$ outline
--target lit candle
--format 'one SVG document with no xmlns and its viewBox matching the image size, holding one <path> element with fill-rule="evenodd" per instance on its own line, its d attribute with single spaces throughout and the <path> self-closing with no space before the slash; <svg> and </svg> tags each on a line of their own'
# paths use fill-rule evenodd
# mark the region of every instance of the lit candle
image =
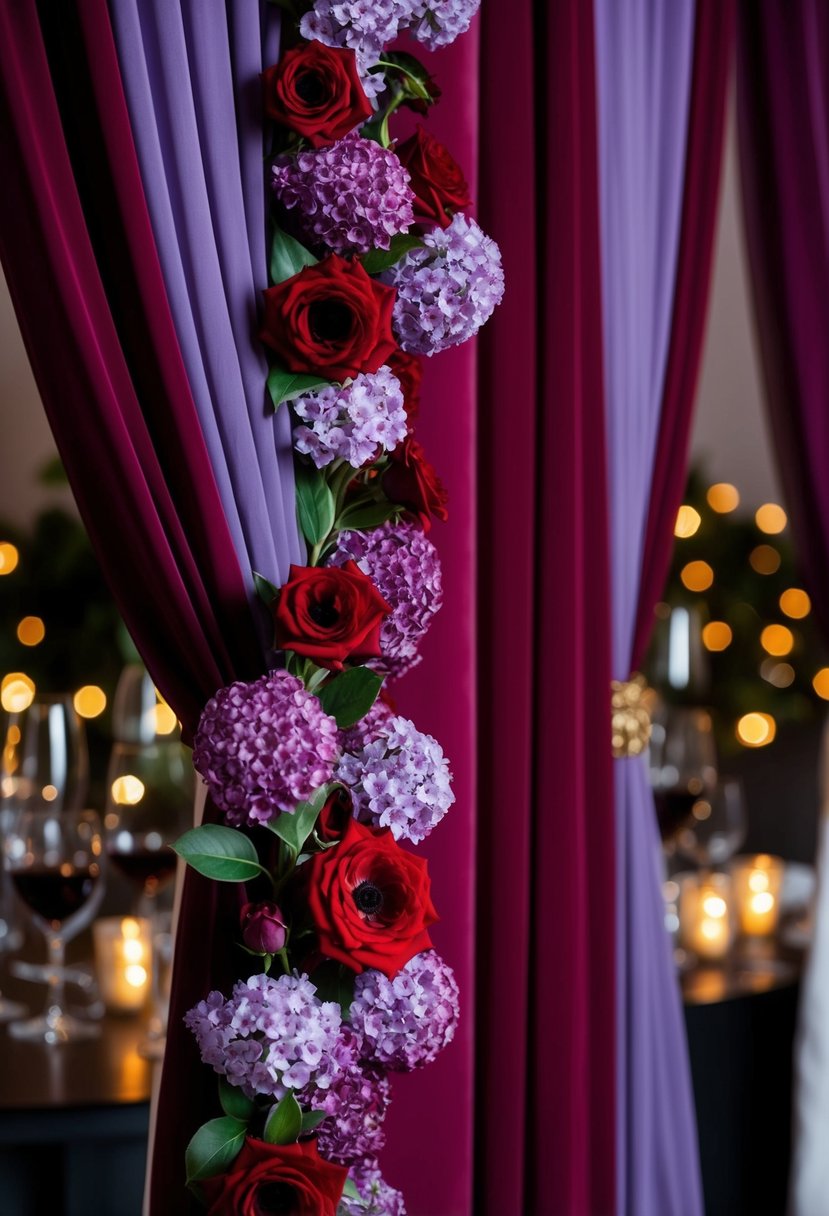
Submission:
<svg viewBox="0 0 829 1216">
<path fill-rule="evenodd" d="M 765 854 L 735 858 L 732 869 L 741 932 L 748 936 L 770 936 L 775 932 L 779 918 L 780 893 L 784 864 L 782 859 Z"/>
<path fill-rule="evenodd" d="M 732 919 L 730 913 L 730 880 L 727 874 L 712 873 L 705 876 L 690 872 L 681 877 L 679 912 L 681 941 L 683 946 L 701 959 L 716 961 L 723 959 L 727 954 L 732 942 Z"/>
<path fill-rule="evenodd" d="M 146 918 L 100 918 L 93 925 L 96 964 L 101 997 L 110 1012 L 138 1012 L 144 1007 L 150 990 L 151 968 L 151 924 Z"/>
</svg>

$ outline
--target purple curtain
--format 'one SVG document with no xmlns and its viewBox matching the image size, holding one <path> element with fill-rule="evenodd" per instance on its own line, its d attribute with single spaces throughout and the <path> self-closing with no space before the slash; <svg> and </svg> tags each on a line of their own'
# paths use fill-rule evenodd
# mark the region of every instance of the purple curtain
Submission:
<svg viewBox="0 0 829 1216">
<path fill-rule="evenodd" d="M 739 142 L 745 221 L 769 412 L 786 499 L 806 581 L 825 634 L 829 635 L 829 326 L 829 7 L 824 0 L 801 0 L 796 4 L 767 0 L 762 4 L 740 4 L 738 71 Z"/>
</svg>

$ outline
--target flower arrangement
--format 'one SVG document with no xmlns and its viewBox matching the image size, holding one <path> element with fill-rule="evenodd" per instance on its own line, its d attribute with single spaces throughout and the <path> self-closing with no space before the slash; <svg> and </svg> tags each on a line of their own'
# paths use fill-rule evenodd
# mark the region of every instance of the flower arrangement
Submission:
<svg viewBox="0 0 829 1216">
<path fill-rule="evenodd" d="M 430 524 L 447 518 L 447 494 L 416 436 L 422 370 L 420 360 L 473 337 L 504 293 L 499 251 L 469 215 L 469 187 L 452 155 L 423 127 L 398 147 L 389 128 L 395 111 L 405 105 L 425 116 L 441 93 L 415 57 L 386 48 L 403 30 L 432 50 L 466 31 L 480 0 L 316 0 L 300 6 L 295 43 L 263 76 L 264 111 L 272 132 L 270 268 L 260 338 L 271 353 L 267 389 L 274 408 L 291 411 L 298 519 L 307 547 L 307 565 L 293 565 L 281 586 L 259 571 L 253 579 L 272 623 L 277 665 L 256 680 L 219 689 L 205 708 L 194 742 L 194 762 L 224 820 L 187 831 L 175 847 L 190 865 L 213 880 L 240 884 L 237 981 L 230 994 L 210 992 L 186 1017 L 204 1063 L 218 1075 L 217 1115 L 196 1131 L 186 1152 L 187 1182 L 213 1216 L 288 1211 L 326 1216 L 405 1216 L 404 1197 L 384 1180 L 380 1166 L 390 1074 L 426 1066 L 452 1041 L 458 1021 L 459 992 L 451 967 L 435 952 L 429 932 L 438 918 L 426 861 L 411 850 L 437 827 L 454 802 L 450 766 L 438 742 L 393 710 L 382 687 L 419 663 L 419 647 L 443 601 L 441 566 Z"/>
</svg>

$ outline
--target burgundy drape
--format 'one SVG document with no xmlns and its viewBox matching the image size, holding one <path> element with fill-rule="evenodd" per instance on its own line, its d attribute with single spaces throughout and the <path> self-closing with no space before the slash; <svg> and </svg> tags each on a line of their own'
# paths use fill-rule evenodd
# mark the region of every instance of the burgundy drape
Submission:
<svg viewBox="0 0 829 1216">
<path fill-rule="evenodd" d="M 634 670 L 643 661 L 654 623 L 653 608 L 664 588 L 674 541 L 674 524 L 685 487 L 688 443 L 699 374 L 713 260 L 725 118 L 725 105 L 734 44 L 735 0 L 696 0 L 696 23 L 681 229 L 672 322 L 658 439 L 654 461 L 653 486 L 644 548 L 633 657 Z"/>
<path fill-rule="evenodd" d="M 479 817 L 476 1158 L 474 1212 L 483 1216 L 604 1216 L 614 1210 L 615 1099 L 614 854 L 613 788 L 609 737 L 610 641 L 594 60 L 592 5 L 575 0 L 516 6 L 508 0 L 487 0 L 483 7 L 480 217 L 501 244 L 509 289 L 504 302 L 480 341 L 479 689 Z"/>
<path fill-rule="evenodd" d="M 740 162 L 746 232 L 769 415 L 787 504 L 805 578 L 824 632 L 829 633 L 829 5 L 823 0 L 798 0 L 797 4 L 766 0 L 761 4 L 741 3 L 738 52 L 738 113 Z"/>
</svg>

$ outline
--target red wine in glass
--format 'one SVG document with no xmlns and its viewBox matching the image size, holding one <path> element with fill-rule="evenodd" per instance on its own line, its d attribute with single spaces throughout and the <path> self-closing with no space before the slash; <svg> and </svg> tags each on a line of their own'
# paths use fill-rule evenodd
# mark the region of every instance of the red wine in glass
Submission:
<svg viewBox="0 0 829 1216">
<path fill-rule="evenodd" d="M 47 867 L 12 871 L 12 882 L 19 896 L 38 917 L 55 929 L 82 907 L 90 897 L 100 874 L 99 867 L 93 864 L 83 867 Z"/>
<path fill-rule="evenodd" d="M 175 876 L 177 861 L 176 854 L 170 846 L 164 845 L 158 848 L 149 848 L 142 845 L 128 851 L 110 846 L 108 855 L 115 868 L 148 895 L 153 895 L 166 885 Z"/>
<path fill-rule="evenodd" d="M 658 825 L 663 844 L 674 840 L 692 817 L 693 807 L 700 797 L 700 792 L 692 792 L 686 787 L 675 787 L 664 789 L 654 789 L 654 795 Z"/>
</svg>

